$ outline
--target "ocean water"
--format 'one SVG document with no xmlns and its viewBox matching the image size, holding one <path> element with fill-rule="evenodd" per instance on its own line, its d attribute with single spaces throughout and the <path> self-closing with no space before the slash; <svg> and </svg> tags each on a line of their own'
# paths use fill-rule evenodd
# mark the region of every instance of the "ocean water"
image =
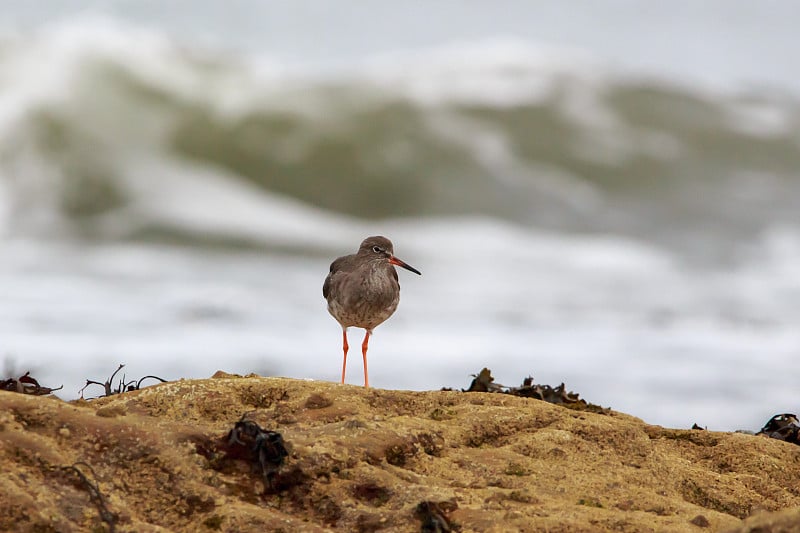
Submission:
<svg viewBox="0 0 800 533">
<path fill-rule="evenodd" d="M 122 362 L 128 379 L 153 374 L 169 379 L 204 377 L 220 370 L 338 381 L 341 361 L 340 328 L 326 311 L 320 288 L 333 258 L 352 252 L 368 234 L 391 237 L 397 255 L 423 272 L 420 278 L 401 270 L 402 299 L 397 314 L 374 332 L 369 359 L 373 387 L 421 390 L 468 386 L 471 374 L 489 366 L 498 382 L 516 386 L 529 374 L 539 383 L 565 384 L 588 400 L 667 426 L 758 429 L 772 414 L 797 411 L 800 352 L 800 89 L 795 78 L 791 5 L 763 11 L 755 2 L 673 2 L 668 14 L 622 2 L 580 3 L 567 15 L 559 4 L 507 3 L 506 8 L 414 3 L 397 10 L 390 3 L 237 2 L 222 12 L 215 2 L 112 2 L 104 3 L 50 2 L 0 5 L 0 301 L 0 350 L 8 375 L 29 370 L 46 386 L 65 385 L 60 396 L 74 399 L 87 378 L 102 382 Z M 348 383 L 362 383 L 357 330 L 352 330 Z M 448 16 L 447 29 L 431 21 Z"/>
</svg>

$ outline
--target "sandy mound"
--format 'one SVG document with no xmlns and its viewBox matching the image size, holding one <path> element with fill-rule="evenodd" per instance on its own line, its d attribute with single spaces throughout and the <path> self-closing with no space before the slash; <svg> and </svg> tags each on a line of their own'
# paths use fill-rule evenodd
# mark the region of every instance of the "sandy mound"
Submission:
<svg viewBox="0 0 800 533">
<path fill-rule="evenodd" d="M 432 531 L 591 531 L 800 531 L 800 446 L 768 438 L 739 434 L 665 429 L 624 414 L 578 411 L 532 399 L 485 393 L 391 391 L 278 378 L 240 377 L 221 374 L 211 379 L 173 382 L 87 402 L 0 392 L 0 457 L 2 461 L 0 531 L 322 531 L 419 531 L 424 524 Z M 277 471 L 266 477 L 257 461 L 232 458 L 228 433 L 243 414 L 263 428 L 280 432 L 289 454 Z"/>
</svg>

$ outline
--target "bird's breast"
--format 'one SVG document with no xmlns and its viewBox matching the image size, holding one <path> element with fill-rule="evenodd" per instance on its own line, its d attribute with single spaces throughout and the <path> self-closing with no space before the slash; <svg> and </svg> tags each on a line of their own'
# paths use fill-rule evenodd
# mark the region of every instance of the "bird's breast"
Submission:
<svg viewBox="0 0 800 533">
<path fill-rule="evenodd" d="M 399 302 L 399 282 L 385 269 L 374 268 L 355 271 L 337 281 L 337 288 L 328 300 L 328 311 L 345 327 L 351 326 L 372 329 L 390 317 L 395 311 Z"/>
</svg>

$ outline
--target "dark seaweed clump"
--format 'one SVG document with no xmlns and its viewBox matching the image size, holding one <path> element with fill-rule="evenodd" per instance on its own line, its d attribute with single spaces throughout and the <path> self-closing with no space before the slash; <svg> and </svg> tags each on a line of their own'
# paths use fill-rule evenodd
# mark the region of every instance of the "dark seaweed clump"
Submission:
<svg viewBox="0 0 800 533">
<path fill-rule="evenodd" d="M 125 365 L 121 363 L 106 381 L 102 383 L 97 381 L 87 379 L 84 387 L 79 390 L 82 399 L 84 390 L 91 385 L 98 385 L 104 387 L 104 394 L 100 397 L 106 397 L 125 392 L 129 392 L 137 390 L 141 388 L 143 382 L 148 379 L 156 379 L 163 383 L 168 381 L 160 377 L 151 375 L 145 376 L 137 380 L 127 380 L 124 374 L 115 389 L 113 386 L 113 380 L 116 375 Z"/>
<path fill-rule="evenodd" d="M 462 389 L 462 392 L 483 392 L 507 394 L 521 397 L 532 398 L 579 410 L 588 410 L 593 412 L 606 413 L 606 409 L 580 398 L 579 394 L 571 391 L 567 391 L 564 382 L 555 387 L 544 384 L 533 384 L 533 377 L 529 376 L 524 379 L 522 385 L 518 387 L 510 387 L 495 382 L 488 368 L 484 368 L 477 374 L 473 374 L 473 379 L 468 389 Z"/>
<path fill-rule="evenodd" d="M 773 438 L 800 445 L 800 422 L 795 414 L 785 413 L 774 415 L 756 435 L 764 435 Z"/>
<path fill-rule="evenodd" d="M 52 388 L 43 386 L 34 378 L 30 376 L 30 372 L 26 372 L 24 375 L 18 378 L 11 378 L 0 380 L 0 390 L 32 395 L 48 395 L 55 391 L 62 389 L 63 385 L 56 388 Z"/>
</svg>

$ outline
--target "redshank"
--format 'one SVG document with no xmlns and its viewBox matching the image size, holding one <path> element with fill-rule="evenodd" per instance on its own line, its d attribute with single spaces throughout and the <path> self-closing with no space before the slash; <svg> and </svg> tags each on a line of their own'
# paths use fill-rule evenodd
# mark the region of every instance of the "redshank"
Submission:
<svg viewBox="0 0 800 533">
<path fill-rule="evenodd" d="M 357 253 L 337 258 L 331 265 L 323 286 L 323 295 L 327 301 L 328 312 L 341 324 L 343 332 L 343 362 L 341 383 L 345 381 L 346 360 L 348 351 L 347 328 L 352 326 L 365 329 L 366 333 L 362 345 L 362 350 L 364 369 L 364 386 L 369 388 L 367 365 L 368 342 L 373 329 L 389 318 L 398 307 L 400 288 L 394 264 L 420 275 L 419 271 L 394 256 L 392 243 L 388 238 L 381 236 L 373 236 L 365 239 L 361 244 Z"/>
</svg>

